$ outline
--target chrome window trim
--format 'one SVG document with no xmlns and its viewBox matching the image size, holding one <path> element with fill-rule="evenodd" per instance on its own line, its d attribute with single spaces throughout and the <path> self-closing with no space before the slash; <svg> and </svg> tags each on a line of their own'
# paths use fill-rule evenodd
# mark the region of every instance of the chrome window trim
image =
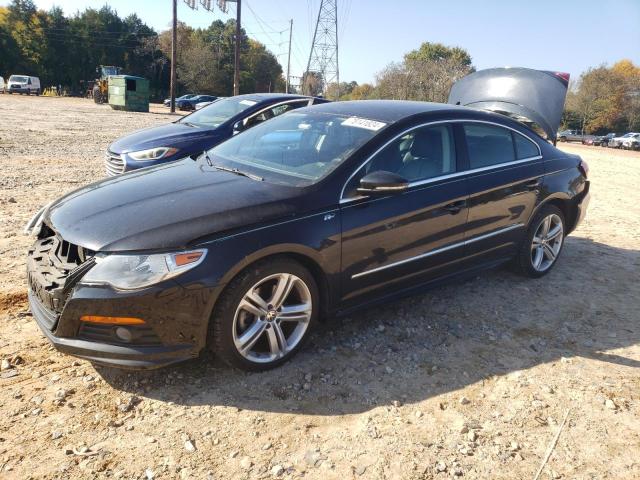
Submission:
<svg viewBox="0 0 640 480">
<path fill-rule="evenodd" d="M 395 262 L 358 273 L 351 276 L 352 280 L 366 275 L 404 264 L 441 253 L 479 241 L 519 228 L 524 227 L 524 223 L 516 223 L 488 233 L 439 248 L 430 251 L 416 256 L 401 260 Z"/>
<path fill-rule="evenodd" d="M 542 159 L 542 153 L 538 144 L 530 137 L 514 128 L 499 123 L 484 120 L 468 119 L 456 119 L 452 120 L 443 120 L 423 123 L 409 128 L 400 133 L 389 140 L 364 160 L 352 174 L 348 178 L 341 190 L 339 203 L 344 204 L 367 197 L 344 198 L 344 195 L 346 187 L 356 174 L 372 159 L 389 145 L 399 138 L 419 128 L 427 126 L 449 123 L 479 123 L 493 125 L 510 130 L 526 138 L 534 144 L 538 150 L 539 155 L 522 159 L 497 164 L 484 167 L 446 174 L 422 180 L 415 181 L 408 184 L 409 188 L 447 179 L 490 170 L 506 166 L 515 165 L 526 162 Z"/>
</svg>

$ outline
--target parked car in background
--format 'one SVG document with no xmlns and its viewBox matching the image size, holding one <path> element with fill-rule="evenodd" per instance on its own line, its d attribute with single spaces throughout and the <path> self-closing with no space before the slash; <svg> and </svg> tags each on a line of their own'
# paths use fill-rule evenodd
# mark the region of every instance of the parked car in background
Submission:
<svg viewBox="0 0 640 480">
<path fill-rule="evenodd" d="M 0 93 L 5 93 L 6 85 L 3 77 L 0 76 Z"/>
<path fill-rule="evenodd" d="M 564 130 L 557 133 L 557 139 L 559 142 L 582 141 L 584 137 L 584 135 L 580 133 L 576 130 Z"/>
<path fill-rule="evenodd" d="M 609 142 L 609 147 L 614 148 L 629 148 L 632 144 L 631 139 L 637 139 L 640 135 L 640 133 L 630 132 L 621 136 L 612 138 Z"/>
<path fill-rule="evenodd" d="M 300 95 L 264 94 L 243 95 L 221 99 L 172 123 L 138 131 L 117 140 L 109 146 L 105 160 L 106 171 L 109 176 L 152 165 L 173 161 L 201 152 L 214 146 L 240 132 L 271 118 L 291 110 L 317 103 L 327 102 L 325 100 Z"/>
<path fill-rule="evenodd" d="M 601 136 L 597 136 L 594 138 L 593 145 L 598 145 L 603 147 L 607 147 L 609 142 L 612 138 L 616 137 L 618 135 L 615 133 L 608 133 L 608 134 Z"/>
<path fill-rule="evenodd" d="M 196 96 L 198 95 L 196 94 L 186 94 L 176 98 L 175 101 L 187 100 Z M 170 107 L 171 100 L 172 99 L 168 98 L 163 101 L 163 105 L 166 107 Z"/>
<path fill-rule="evenodd" d="M 595 142 L 596 136 L 594 135 L 588 135 L 584 134 L 586 135 L 582 135 L 582 138 L 581 143 L 584 145 L 594 145 L 594 140 Z"/>
<path fill-rule="evenodd" d="M 7 91 L 10 93 L 17 93 L 30 95 L 31 94 L 40 95 L 40 81 L 38 77 L 23 75 L 11 75 L 7 83 Z"/>
<path fill-rule="evenodd" d="M 96 183 L 67 194 L 36 215 L 27 229 L 37 237 L 27 256 L 28 298 L 33 317 L 46 337 L 58 350 L 119 368 L 153 368 L 197 357 L 207 346 L 230 365 L 249 370 L 265 370 L 283 364 L 301 349 L 320 319 L 377 304 L 509 261 L 526 277 L 541 278 L 556 265 L 567 236 L 583 219 L 589 199 L 588 167 L 577 155 L 564 153 L 506 113 L 522 120 L 524 110 L 553 138 L 561 117 L 568 81 L 551 72 L 514 68 L 475 72 L 455 83 L 448 104 L 380 100 L 327 103 L 300 109 L 259 124 L 193 159 L 187 159 Z M 203 108 L 202 113 L 226 102 L 244 101 L 234 97 Z M 494 88 L 506 82 L 508 89 Z"/>
<path fill-rule="evenodd" d="M 622 142 L 622 147 L 623 149 L 632 150 L 640 150 L 640 133 L 632 133 L 630 137 L 626 137 L 628 138 Z"/>
<path fill-rule="evenodd" d="M 197 95 L 187 99 L 176 101 L 176 107 L 180 110 L 187 111 L 191 111 L 195 110 L 195 104 L 203 102 L 211 102 L 217 99 L 217 96 L 207 95 Z"/>
</svg>

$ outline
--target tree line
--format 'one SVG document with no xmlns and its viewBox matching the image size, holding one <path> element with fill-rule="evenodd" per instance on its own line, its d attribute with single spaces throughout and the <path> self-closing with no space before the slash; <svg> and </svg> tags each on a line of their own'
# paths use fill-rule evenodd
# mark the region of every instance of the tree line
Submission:
<svg viewBox="0 0 640 480">
<path fill-rule="evenodd" d="M 147 25 L 135 14 L 122 18 L 107 5 L 99 9 L 89 8 L 68 18 L 58 6 L 47 11 L 38 10 L 32 0 L 13 0 L 8 7 L 0 7 L 0 75 L 7 77 L 12 74 L 39 76 L 43 87 L 60 85 L 74 94 L 80 94 L 86 87 L 86 82 L 96 79 L 96 67 L 100 65 L 115 65 L 123 68 L 123 73 L 149 78 L 152 97 L 161 98 L 168 93 L 170 81 L 171 30 L 159 33 Z M 224 96 L 232 94 L 235 33 L 235 24 L 233 20 L 225 22 L 216 19 L 208 28 L 193 28 L 181 23 L 178 28 L 178 51 L 177 72 L 179 93 L 191 92 Z M 284 91 L 282 68 L 273 54 L 261 43 L 249 38 L 243 29 L 242 34 L 240 92 L 273 91 Z"/>
<path fill-rule="evenodd" d="M 563 121 L 563 125 L 567 128 L 575 129 L 588 134 L 605 134 L 610 132 L 621 133 L 632 131 L 640 132 L 640 67 L 636 66 L 629 60 L 621 60 L 610 67 L 603 65 L 589 69 L 572 85 L 567 97 Z"/>
<path fill-rule="evenodd" d="M 21 74 L 39 76 L 43 87 L 61 85 L 74 94 L 82 93 L 87 81 L 94 80 L 97 65 L 113 65 L 123 67 L 123 72 L 149 78 L 152 97 L 159 100 L 169 91 L 170 73 L 171 31 L 157 32 L 146 24 L 135 14 L 122 18 L 107 5 L 99 9 L 88 8 L 68 18 L 58 6 L 47 11 L 38 10 L 32 0 L 13 0 L 8 7 L 0 7 L 0 75 Z M 343 82 L 324 86 L 320 76 L 311 72 L 304 74 L 301 91 L 314 95 L 322 94 L 333 100 L 389 99 L 446 102 L 452 83 L 475 70 L 470 54 L 463 48 L 425 42 L 420 47 L 405 54 L 401 61 L 391 63 L 376 75 L 374 83 Z M 610 67 L 604 65 L 589 69 L 570 85 L 562 126 L 590 133 L 640 131 L 640 68 L 628 60 L 623 60 Z M 215 20 L 206 28 L 193 28 L 183 23 L 178 24 L 177 72 L 179 93 L 198 93 L 229 96 L 233 90 L 235 22 Z M 240 92 L 244 93 L 272 91 L 283 92 L 285 88 L 282 67 L 275 56 L 261 43 L 248 37 L 243 29 L 242 34 Z"/>
</svg>

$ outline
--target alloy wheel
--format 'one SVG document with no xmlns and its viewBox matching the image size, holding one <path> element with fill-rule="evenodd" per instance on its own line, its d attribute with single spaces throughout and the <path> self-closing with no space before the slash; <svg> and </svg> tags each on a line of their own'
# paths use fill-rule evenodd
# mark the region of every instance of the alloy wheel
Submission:
<svg viewBox="0 0 640 480">
<path fill-rule="evenodd" d="M 547 216 L 540 223 L 532 239 L 531 248 L 531 260 L 533 268 L 539 272 L 543 272 L 547 270 L 552 266 L 560 252 L 564 238 L 563 231 L 563 223 L 559 215 L 554 213 Z"/>
<path fill-rule="evenodd" d="M 233 338 L 236 349 L 243 357 L 252 362 L 265 363 L 276 361 L 291 352 L 302 340 L 309 326 L 313 310 L 312 297 L 309 288 L 301 278 L 289 273 L 278 273 L 267 277 L 254 284 L 244 295 L 235 312 L 233 324 Z"/>
</svg>

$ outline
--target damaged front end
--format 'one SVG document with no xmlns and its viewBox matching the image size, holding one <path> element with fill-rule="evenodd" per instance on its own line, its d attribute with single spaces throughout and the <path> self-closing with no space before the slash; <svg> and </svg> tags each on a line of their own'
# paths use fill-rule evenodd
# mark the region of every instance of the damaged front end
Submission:
<svg viewBox="0 0 640 480">
<path fill-rule="evenodd" d="M 205 289 L 186 289 L 173 282 L 123 293 L 107 285 L 84 285 L 81 279 L 96 265 L 96 252 L 68 242 L 59 236 L 50 226 L 37 220 L 32 220 L 29 232 L 38 234 L 27 255 L 28 300 L 33 317 L 44 334 L 58 350 L 102 364 L 124 368 L 155 368 L 196 357 L 204 345 L 199 340 L 207 327 L 209 290 Z"/>
</svg>

